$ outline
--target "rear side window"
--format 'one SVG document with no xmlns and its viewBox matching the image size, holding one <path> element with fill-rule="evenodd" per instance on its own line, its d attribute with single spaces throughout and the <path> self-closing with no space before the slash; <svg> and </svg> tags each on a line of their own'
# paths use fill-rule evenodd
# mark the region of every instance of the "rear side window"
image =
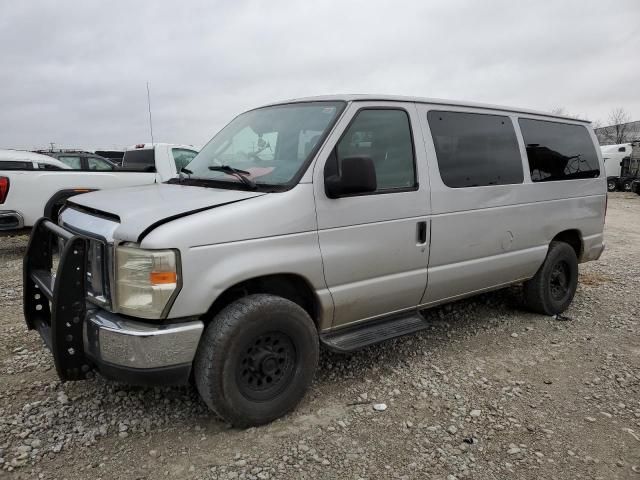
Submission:
<svg viewBox="0 0 640 480">
<path fill-rule="evenodd" d="M 132 150 L 126 151 L 123 160 L 123 167 L 126 169 L 143 171 L 148 169 L 155 168 L 155 149 L 139 149 L 137 150 Z"/>
<path fill-rule="evenodd" d="M 584 126 L 537 120 L 525 119 L 519 119 L 519 123 L 525 143 L 532 181 L 536 182 L 565 180 L 598 177 L 600 173 L 597 155 L 593 142 L 587 130 Z"/>
<path fill-rule="evenodd" d="M 0 170 L 30 170 L 34 168 L 32 162 L 18 161 L 0 161 Z"/>
<path fill-rule="evenodd" d="M 441 177 L 446 186 L 453 188 L 458 188 L 523 183 L 522 161 L 513 125 L 509 117 L 494 115 L 440 111 L 430 111 L 427 115 L 436 151 L 437 160 Z"/>
</svg>

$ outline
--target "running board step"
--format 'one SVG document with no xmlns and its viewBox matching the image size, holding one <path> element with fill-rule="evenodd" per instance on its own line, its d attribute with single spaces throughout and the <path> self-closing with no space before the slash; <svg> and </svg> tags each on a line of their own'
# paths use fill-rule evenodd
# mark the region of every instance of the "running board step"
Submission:
<svg viewBox="0 0 640 480">
<path fill-rule="evenodd" d="M 419 313 L 415 312 L 410 312 L 412 313 L 399 316 L 397 315 L 374 321 L 366 322 L 360 325 L 349 327 L 325 334 L 321 335 L 321 342 L 329 349 L 337 352 L 344 353 L 353 351 L 394 338 L 406 335 L 428 328 L 429 324 Z"/>
</svg>

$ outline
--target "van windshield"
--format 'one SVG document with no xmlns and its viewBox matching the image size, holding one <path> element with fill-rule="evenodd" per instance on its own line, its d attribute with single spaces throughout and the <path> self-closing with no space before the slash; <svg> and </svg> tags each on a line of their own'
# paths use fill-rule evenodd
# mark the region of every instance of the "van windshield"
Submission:
<svg viewBox="0 0 640 480">
<path fill-rule="evenodd" d="M 239 170 L 256 185 L 281 186 L 297 180 L 297 176 L 302 174 L 312 156 L 344 108 L 344 102 L 306 102 L 266 107 L 246 112 L 238 116 L 216 135 L 187 166 L 185 170 L 191 178 L 241 183 L 241 179 L 229 173 L 230 169 Z"/>
</svg>

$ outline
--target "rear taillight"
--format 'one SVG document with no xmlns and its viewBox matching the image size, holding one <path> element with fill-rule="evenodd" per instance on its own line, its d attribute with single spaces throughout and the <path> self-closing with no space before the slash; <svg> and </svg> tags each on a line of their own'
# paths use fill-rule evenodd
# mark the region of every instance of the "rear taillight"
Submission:
<svg viewBox="0 0 640 480">
<path fill-rule="evenodd" d="M 7 197 L 9 190 L 9 178 L 5 177 L 0 177 L 0 204 L 4 203 Z"/>
</svg>

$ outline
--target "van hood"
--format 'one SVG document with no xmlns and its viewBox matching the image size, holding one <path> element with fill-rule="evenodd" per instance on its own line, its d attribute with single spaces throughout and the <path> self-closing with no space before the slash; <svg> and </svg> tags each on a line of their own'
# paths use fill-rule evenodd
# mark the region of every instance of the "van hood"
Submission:
<svg viewBox="0 0 640 480">
<path fill-rule="evenodd" d="M 154 228 L 175 219 L 206 210 L 264 195 L 266 193 L 171 184 L 154 184 L 152 185 L 97 191 L 75 196 L 66 202 L 72 207 L 76 206 L 81 210 L 119 223 L 113 234 L 115 238 L 127 241 L 140 241 Z M 82 226 L 76 226 L 82 230 Z"/>
</svg>

